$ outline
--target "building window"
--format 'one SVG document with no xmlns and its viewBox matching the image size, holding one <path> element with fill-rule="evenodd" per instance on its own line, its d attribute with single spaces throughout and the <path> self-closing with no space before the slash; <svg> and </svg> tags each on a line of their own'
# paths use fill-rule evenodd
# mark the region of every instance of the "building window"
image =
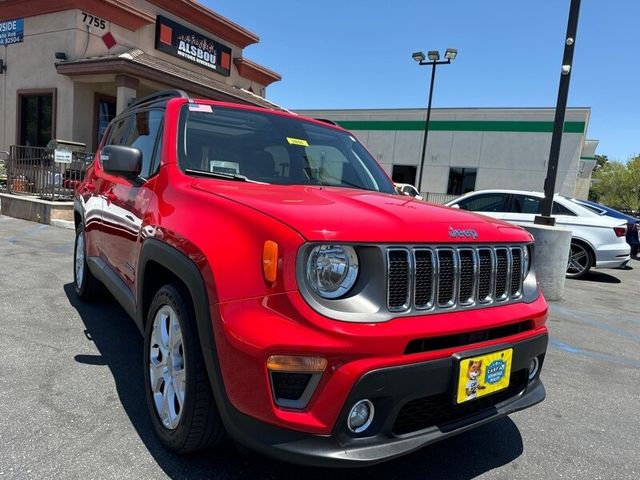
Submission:
<svg viewBox="0 0 640 480">
<path fill-rule="evenodd" d="M 55 90 L 48 90 L 44 91 L 18 91 L 18 130 L 17 140 L 19 145 L 45 147 L 50 140 L 54 138 L 55 134 Z"/>
<path fill-rule="evenodd" d="M 414 185 L 415 184 L 417 167 L 416 166 L 398 165 L 393 165 L 392 176 L 392 180 L 396 183 L 402 183 Z"/>
<path fill-rule="evenodd" d="M 477 172 L 477 168 L 469 168 L 451 167 L 450 170 L 448 183 L 447 194 L 456 195 L 461 195 L 475 190 L 476 176 Z"/>
<path fill-rule="evenodd" d="M 96 94 L 95 101 L 95 136 L 94 140 L 96 149 L 100 142 L 110 122 L 115 118 L 116 112 L 116 98 L 114 97 Z"/>
</svg>

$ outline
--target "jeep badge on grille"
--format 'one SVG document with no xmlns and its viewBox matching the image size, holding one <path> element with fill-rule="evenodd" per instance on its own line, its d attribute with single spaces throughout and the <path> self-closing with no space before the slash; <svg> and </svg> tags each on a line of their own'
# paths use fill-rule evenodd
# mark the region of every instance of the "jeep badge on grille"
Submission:
<svg viewBox="0 0 640 480">
<path fill-rule="evenodd" d="M 478 237 L 477 231 L 474 229 L 457 229 L 450 226 L 448 232 L 450 237 L 455 238 L 468 238 L 477 239 Z"/>
</svg>

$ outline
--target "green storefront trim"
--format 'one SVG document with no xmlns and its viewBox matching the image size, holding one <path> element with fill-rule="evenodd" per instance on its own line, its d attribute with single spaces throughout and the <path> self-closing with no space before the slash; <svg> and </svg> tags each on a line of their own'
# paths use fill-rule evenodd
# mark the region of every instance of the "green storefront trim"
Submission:
<svg viewBox="0 0 640 480">
<path fill-rule="evenodd" d="M 553 132 L 553 121 L 498 121 L 432 120 L 429 124 L 429 131 L 467 131 L 490 132 L 515 132 L 548 133 Z M 391 120 L 387 121 L 379 120 L 368 120 L 356 121 L 347 120 L 336 122 L 346 130 L 363 131 L 424 131 L 425 121 Z M 583 134 L 587 123 L 574 121 L 564 123 L 564 133 L 578 133 Z"/>
</svg>

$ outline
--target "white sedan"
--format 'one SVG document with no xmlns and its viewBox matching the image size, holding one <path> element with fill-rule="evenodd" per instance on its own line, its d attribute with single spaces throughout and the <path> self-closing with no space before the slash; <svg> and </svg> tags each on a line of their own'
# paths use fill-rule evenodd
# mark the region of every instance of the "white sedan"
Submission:
<svg viewBox="0 0 640 480">
<path fill-rule="evenodd" d="M 567 277 L 574 278 L 582 277 L 592 268 L 616 268 L 625 265 L 630 259 L 630 246 L 625 242 L 626 224 L 618 219 L 602 217 L 560 195 L 555 195 L 552 210 L 557 224 L 572 231 L 571 249 L 568 262 Z M 522 226 L 533 225 L 535 216 L 541 214 L 545 194 L 538 192 L 507 190 L 484 190 L 466 194 L 446 204 L 448 206 L 473 211 Z"/>
</svg>

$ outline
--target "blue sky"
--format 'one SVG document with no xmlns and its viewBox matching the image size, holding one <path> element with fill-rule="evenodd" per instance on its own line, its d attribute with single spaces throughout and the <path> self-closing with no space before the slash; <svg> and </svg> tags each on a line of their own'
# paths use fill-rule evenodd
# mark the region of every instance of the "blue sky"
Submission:
<svg viewBox="0 0 640 480">
<path fill-rule="evenodd" d="M 207 6 L 260 36 L 260 43 L 245 48 L 244 56 L 282 74 L 283 80 L 267 88 L 267 98 L 288 108 L 401 108 L 426 106 L 429 68 L 416 66 L 411 57 L 412 51 L 457 48 L 460 54 L 453 64 L 440 67 L 437 73 L 433 107 L 555 107 L 569 6 L 569 0 L 385 0 L 325 0 L 321 2 L 284 0 L 200 0 Z M 582 0 L 568 105 L 592 108 L 588 137 L 601 140 L 596 152 L 623 161 L 640 152 L 640 43 L 637 32 L 640 4 L 639 0 Z"/>
</svg>

